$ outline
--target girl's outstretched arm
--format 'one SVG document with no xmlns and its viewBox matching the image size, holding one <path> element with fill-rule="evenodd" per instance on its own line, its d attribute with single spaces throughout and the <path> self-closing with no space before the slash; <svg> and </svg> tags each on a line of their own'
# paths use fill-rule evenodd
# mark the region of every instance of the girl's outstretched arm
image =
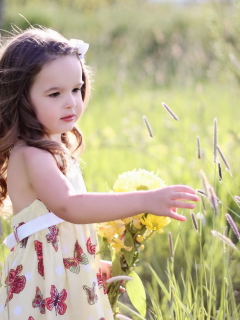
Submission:
<svg viewBox="0 0 240 320">
<path fill-rule="evenodd" d="M 33 147 L 25 147 L 23 153 L 23 157 L 30 186 L 33 188 L 37 198 L 41 199 L 46 206 L 54 213 L 61 218 L 72 223 L 81 224 L 110 221 L 128 217 L 145 212 L 157 215 L 167 216 L 177 220 L 184 221 L 186 217 L 177 214 L 176 208 L 182 208 L 193 209 L 195 206 L 187 201 L 198 201 L 198 197 L 193 189 L 188 186 L 182 185 L 168 186 L 163 188 L 146 191 L 127 192 L 119 193 L 90 193 L 76 194 L 71 187 L 70 183 L 57 167 L 56 162 L 50 153 Z"/>
</svg>

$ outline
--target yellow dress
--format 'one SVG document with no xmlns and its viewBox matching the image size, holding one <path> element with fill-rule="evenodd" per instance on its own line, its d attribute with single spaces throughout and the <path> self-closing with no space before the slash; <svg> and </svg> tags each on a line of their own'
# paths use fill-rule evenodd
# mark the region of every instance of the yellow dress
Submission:
<svg viewBox="0 0 240 320">
<path fill-rule="evenodd" d="M 112 312 L 101 276 L 99 255 L 96 255 L 96 233 L 92 225 L 78 225 L 70 223 L 64 221 L 54 226 L 41 230 L 18 243 L 10 253 L 5 261 L 0 290 L 0 320 L 7 320 L 113 320 Z M 41 201 L 36 199 L 31 205 L 24 209 L 12 218 L 12 226 L 16 227 L 49 212 L 47 208 Z M 81 193 L 86 192 L 85 185 L 80 171 L 76 163 L 72 163 L 66 175 L 75 191 Z M 81 214 L 81 207 L 78 212 Z"/>
</svg>

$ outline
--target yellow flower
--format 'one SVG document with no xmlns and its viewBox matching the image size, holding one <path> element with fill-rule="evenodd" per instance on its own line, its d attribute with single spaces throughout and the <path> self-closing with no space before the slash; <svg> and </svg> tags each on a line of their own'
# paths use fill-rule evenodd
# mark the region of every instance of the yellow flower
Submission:
<svg viewBox="0 0 240 320">
<path fill-rule="evenodd" d="M 135 215 L 135 216 L 123 219 L 121 220 L 126 224 L 128 224 L 132 222 L 134 227 L 137 229 L 141 229 L 142 225 L 140 221 L 140 217 L 142 217 L 143 213 L 141 214 Z"/>
<path fill-rule="evenodd" d="M 124 244 L 119 238 L 115 238 L 111 240 L 113 241 L 111 243 L 112 249 L 113 247 L 116 251 L 116 253 L 118 253 L 122 250 L 120 249 L 126 249 L 124 250 L 131 251 L 132 249 L 132 247 L 129 247 L 125 245 Z"/>
<path fill-rule="evenodd" d="M 107 242 L 111 242 L 111 241 L 115 235 L 119 235 L 120 236 L 124 233 L 125 229 L 125 225 L 123 221 L 121 220 L 116 220 L 114 221 L 102 223 L 97 226 L 98 234 L 100 237 L 105 238 L 109 241 Z"/>
<path fill-rule="evenodd" d="M 161 229 L 163 227 L 167 225 L 171 222 L 171 219 L 167 217 L 151 215 L 152 214 L 147 214 L 147 216 L 145 217 L 140 218 L 141 223 L 147 227 L 147 229 L 154 231 L 163 232 Z"/>
<path fill-rule="evenodd" d="M 117 181 L 115 182 L 113 187 L 113 191 L 118 192 L 126 192 L 130 191 L 147 190 L 154 189 L 164 187 L 165 185 L 164 181 L 152 172 L 150 172 L 144 169 L 134 169 L 134 170 L 126 172 L 123 173 L 119 175 Z"/>
</svg>

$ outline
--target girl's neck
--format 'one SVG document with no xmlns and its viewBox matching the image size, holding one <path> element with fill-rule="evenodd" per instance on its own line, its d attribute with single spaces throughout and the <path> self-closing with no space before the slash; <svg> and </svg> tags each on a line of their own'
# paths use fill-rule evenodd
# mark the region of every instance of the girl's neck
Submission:
<svg viewBox="0 0 240 320">
<path fill-rule="evenodd" d="M 61 140 L 61 134 L 52 134 L 54 135 L 47 136 L 44 138 L 55 141 L 59 143 L 63 142 Z"/>
</svg>

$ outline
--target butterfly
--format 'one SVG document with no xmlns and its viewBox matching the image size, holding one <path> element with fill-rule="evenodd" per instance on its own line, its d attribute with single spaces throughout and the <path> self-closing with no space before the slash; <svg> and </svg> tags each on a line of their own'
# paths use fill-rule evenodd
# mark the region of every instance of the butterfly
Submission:
<svg viewBox="0 0 240 320">
<path fill-rule="evenodd" d="M 95 304 L 97 302 L 98 298 L 98 297 L 95 292 L 96 283 L 94 281 L 91 289 L 90 287 L 89 287 L 85 285 L 83 285 L 83 289 L 84 289 L 87 295 L 88 303 L 91 305 Z"/>
<path fill-rule="evenodd" d="M 43 278 L 44 276 L 44 270 L 43 257 L 42 242 L 41 242 L 37 240 L 35 240 L 34 243 L 35 250 L 37 255 L 38 263 L 38 272 Z"/>
<path fill-rule="evenodd" d="M 77 240 L 76 241 L 74 251 L 74 257 L 68 258 L 64 258 L 63 261 L 65 268 L 70 270 L 71 272 L 76 273 L 78 274 L 80 271 L 80 264 L 84 264 L 85 265 L 89 263 L 87 255 L 84 253 L 82 248 L 79 244 Z"/>
<path fill-rule="evenodd" d="M 13 298 L 13 294 L 15 293 L 17 294 L 21 292 L 25 287 L 26 283 L 26 277 L 22 275 L 22 276 L 19 275 L 24 267 L 22 265 L 18 265 L 16 269 L 17 270 L 11 269 L 10 269 L 9 273 L 5 281 L 6 285 L 9 286 L 8 291 L 8 296 L 5 305 Z"/>
<path fill-rule="evenodd" d="M 87 246 L 87 250 L 89 254 L 94 255 L 95 255 L 96 251 L 96 245 L 92 243 L 91 238 L 89 237 L 86 244 Z"/>
<path fill-rule="evenodd" d="M 27 243 L 28 239 L 28 237 L 24 238 L 21 242 L 20 240 L 20 247 L 22 248 L 26 248 Z M 16 227 L 14 227 L 15 236 L 17 233 L 17 231 L 18 227 L 19 227 L 25 224 L 26 223 L 22 222 Z"/>
<path fill-rule="evenodd" d="M 62 315 L 66 312 L 67 306 L 65 302 L 64 301 L 66 300 L 67 296 L 67 292 L 64 288 L 59 294 L 58 292 L 55 286 L 56 285 L 51 285 L 51 289 L 50 293 L 51 297 L 47 298 L 46 299 L 46 305 L 47 309 L 51 311 L 55 306 L 56 316 L 58 312 L 58 314 Z"/>
<path fill-rule="evenodd" d="M 46 237 L 48 243 L 51 243 L 57 253 L 58 249 L 58 237 L 59 229 L 55 226 L 57 225 L 52 225 L 54 226 L 49 227 L 50 233 L 47 234 Z"/>
<path fill-rule="evenodd" d="M 37 306 L 40 310 L 40 313 L 43 314 L 45 314 L 45 299 L 43 299 L 43 296 L 39 288 L 40 287 L 36 287 L 36 293 L 35 297 L 32 302 L 32 306 L 33 308 L 37 308 Z"/>
<path fill-rule="evenodd" d="M 103 288 L 104 294 L 108 293 L 107 292 L 106 287 L 104 283 L 104 281 L 101 274 L 101 267 L 99 270 L 99 273 L 97 273 L 97 279 L 99 288 Z"/>
</svg>

